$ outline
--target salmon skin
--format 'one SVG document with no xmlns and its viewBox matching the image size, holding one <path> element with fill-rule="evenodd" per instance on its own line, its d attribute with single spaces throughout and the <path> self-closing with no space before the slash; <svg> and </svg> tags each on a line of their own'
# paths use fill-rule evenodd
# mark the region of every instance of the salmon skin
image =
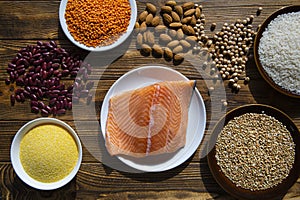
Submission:
<svg viewBox="0 0 300 200">
<path fill-rule="evenodd" d="M 168 81 L 160 82 L 144 87 L 124 92 L 111 97 L 109 101 L 109 107 L 106 128 L 105 141 L 106 147 L 110 155 L 126 155 L 136 157 L 144 157 L 150 155 L 156 155 L 166 153 L 172 153 L 185 146 L 186 140 L 186 134 L 188 119 L 188 112 L 191 99 L 195 87 L 196 81 L 192 80 L 190 81 Z"/>
</svg>

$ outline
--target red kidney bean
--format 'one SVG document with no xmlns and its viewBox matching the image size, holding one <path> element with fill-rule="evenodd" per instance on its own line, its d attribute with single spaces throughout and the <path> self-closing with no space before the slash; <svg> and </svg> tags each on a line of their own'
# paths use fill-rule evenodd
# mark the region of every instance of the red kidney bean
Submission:
<svg viewBox="0 0 300 200">
<path fill-rule="evenodd" d="M 15 94 L 18 95 L 24 92 L 24 89 L 20 88 L 19 87 L 16 91 L 15 89 Z"/>
<path fill-rule="evenodd" d="M 36 114 L 39 113 L 39 108 L 35 106 L 32 106 L 31 108 L 31 112 Z"/>
<path fill-rule="evenodd" d="M 25 100 L 25 98 L 24 93 L 21 93 L 20 96 L 20 102 L 24 102 Z"/>
<path fill-rule="evenodd" d="M 5 79 L 5 84 L 8 85 L 10 84 L 10 79 L 8 78 Z"/>
<path fill-rule="evenodd" d="M 53 63 L 52 66 L 52 68 L 56 70 L 57 69 L 59 68 L 60 64 L 58 63 Z"/>
<path fill-rule="evenodd" d="M 41 41 L 37 41 L 37 46 L 42 46 L 43 44 L 43 42 Z"/>
<path fill-rule="evenodd" d="M 7 68 L 6 71 L 8 73 L 14 72 L 14 69 L 10 68 Z"/>
<path fill-rule="evenodd" d="M 74 104 L 78 104 L 79 102 L 79 97 L 74 96 L 72 99 L 72 101 Z"/>
<path fill-rule="evenodd" d="M 15 98 L 17 102 L 21 102 L 21 98 L 19 94 L 15 96 Z"/>
<path fill-rule="evenodd" d="M 45 107 L 45 105 L 42 101 L 38 101 L 38 106 L 37 107 L 41 109 Z"/>
<path fill-rule="evenodd" d="M 19 77 L 16 81 L 16 85 L 19 86 L 23 86 L 24 85 L 24 81 L 23 78 Z"/>
<path fill-rule="evenodd" d="M 23 75 L 25 72 L 25 68 L 24 68 L 17 70 L 18 75 Z"/>
<path fill-rule="evenodd" d="M 68 94 L 68 90 L 67 90 L 63 89 L 65 90 L 61 90 L 60 94 L 61 92 L 61 95 L 66 96 Z"/>
<path fill-rule="evenodd" d="M 57 98 L 52 98 L 49 102 L 49 104 L 50 106 L 54 106 L 57 100 Z"/>
<path fill-rule="evenodd" d="M 94 84 L 94 82 L 93 81 L 89 81 L 86 85 L 86 89 L 89 90 L 93 88 Z"/>
<path fill-rule="evenodd" d="M 10 63 L 9 62 L 8 67 L 13 69 L 14 68 L 16 67 L 16 64 Z"/>
<path fill-rule="evenodd" d="M 92 99 L 93 96 L 90 94 L 87 96 L 86 104 L 87 102 L 87 106 L 88 105 L 91 103 Z"/>
<path fill-rule="evenodd" d="M 57 100 L 62 101 L 65 99 L 65 96 L 58 96 Z"/>
<path fill-rule="evenodd" d="M 89 92 L 89 90 L 81 90 L 80 93 L 80 97 L 83 98 L 87 97 Z"/>
<path fill-rule="evenodd" d="M 55 106 L 51 108 L 51 112 L 55 117 L 57 113 L 57 109 L 56 106 Z"/>
<path fill-rule="evenodd" d="M 30 97 L 31 100 L 36 101 L 38 100 L 37 96 L 35 94 L 31 94 Z"/>
<path fill-rule="evenodd" d="M 48 113 L 51 113 L 51 109 L 52 110 L 50 106 L 46 105 L 45 104 L 44 109 L 48 111 Z"/>
<path fill-rule="evenodd" d="M 30 101 L 30 106 L 33 107 L 38 107 L 38 102 L 36 101 Z"/>
<path fill-rule="evenodd" d="M 70 75 L 73 77 L 77 76 L 77 71 L 72 71 L 71 70 Z"/>
<path fill-rule="evenodd" d="M 43 109 L 41 109 L 41 114 L 44 118 L 45 117 L 49 116 L 49 112 L 47 110 Z"/>
<path fill-rule="evenodd" d="M 57 114 L 60 115 L 62 115 L 66 113 L 66 110 L 64 109 L 59 109 L 58 111 L 57 109 Z"/>
<path fill-rule="evenodd" d="M 26 98 L 30 98 L 30 92 L 29 92 L 26 90 L 24 90 L 23 93 Z"/>
<path fill-rule="evenodd" d="M 10 98 L 11 106 L 14 106 L 15 104 L 15 96 L 14 95 L 10 95 Z"/>
<path fill-rule="evenodd" d="M 70 73 L 68 69 L 66 69 L 62 71 L 62 76 L 66 76 L 65 77 L 69 75 Z"/>
<path fill-rule="evenodd" d="M 38 59 L 40 60 L 35 60 L 33 63 L 34 66 L 37 66 L 44 62 L 44 60 L 42 59 Z"/>
</svg>

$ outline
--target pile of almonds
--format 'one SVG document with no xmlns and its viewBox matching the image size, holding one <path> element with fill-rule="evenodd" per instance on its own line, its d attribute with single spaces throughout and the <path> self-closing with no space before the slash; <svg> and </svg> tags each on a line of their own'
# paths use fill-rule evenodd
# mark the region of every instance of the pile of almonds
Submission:
<svg viewBox="0 0 300 200">
<path fill-rule="evenodd" d="M 164 57 L 168 61 L 173 60 L 173 64 L 180 64 L 184 58 L 184 54 L 197 44 L 196 29 L 205 23 L 204 16 L 202 13 L 202 7 L 192 2 L 188 2 L 178 6 L 176 2 L 171 0 L 166 2 L 165 5 L 160 8 L 160 16 L 157 14 L 158 10 L 155 5 L 148 3 L 146 4 L 146 8 L 139 16 L 135 26 L 135 29 L 137 33 L 137 45 L 140 49 L 142 55 L 147 56 L 151 54 L 155 57 Z"/>
<path fill-rule="evenodd" d="M 251 78 L 245 76 L 245 69 L 248 58 L 249 50 L 252 46 L 256 33 L 253 29 L 252 23 L 255 16 L 251 15 L 244 20 L 237 19 L 236 22 L 231 24 L 225 23 L 220 31 L 216 31 L 213 37 L 208 37 L 205 33 L 205 16 L 202 12 L 202 5 L 195 4 L 194 2 L 187 2 L 181 5 L 177 5 L 176 1 L 170 0 L 165 3 L 165 5 L 161 6 L 159 12 L 156 6 L 150 3 L 146 3 L 146 9 L 140 14 L 136 23 L 135 28 L 137 35 L 137 45 L 142 55 L 147 56 L 152 55 L 158 58 L 163 57 L 168 61 L 173 60 L 173 64 L 180 64 L 184 58 L 184 54 L 191 50 L 193 54 L 199 54 L 201 51 L 209 53 L 211 60 L 203 63 L 203 69 L 210 65 L 211 75 L 217 78 L 221 77 L 224 80 L 228 80 L 230 86 L 234 92 L 238 92 L 241 87 L 239 82 L 242 81 L 247 85 Z M 213 32 L 216 28 L 216 23 L 212 23 L 210 29 Z"/>
</svg>

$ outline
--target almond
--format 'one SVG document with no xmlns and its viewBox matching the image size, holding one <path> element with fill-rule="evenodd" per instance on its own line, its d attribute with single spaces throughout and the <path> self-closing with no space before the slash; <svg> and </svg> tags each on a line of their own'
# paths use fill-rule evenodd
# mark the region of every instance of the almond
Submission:
<svg viewBox="0 0 300 200">
<path fill-rule="evenodd" d="M 134 28 L 137 29 L 141 26 L 140 25 L 138 22 L 135 22 L 135 24 Z"/>
<path fill-rule="evenodd" d="M 182 7 L 184 11 L 188 10 L 192 8 L 194 8 L 195 5 L 194 2 L 187 2 L 183 4 Z"/>
<path fill-rule="evenodd" d="M 146 31 L 147 27 L 145 20 L 140 26 L 140 32 L 142 32 Z"/>
<path fill-rule="evenodd" d="M 165 48 L 164 49 L 164 56 L 165 60 L 169 61 L 172 60 L 173 56 L 173 53 L 171 49 L 167 47 Z"/>
<path fill-rule="evenodd" d="M 169 25 L 171 28 L 176 28 L 174 29 L 181 28 L 182 24 L 179 22 L 174 22 Z"/>
<path fill-rule="evenodd" d="M 183 15 L 183 8 L 180 6 L 175 6 L 174 8 L 175 12 L 179 15 L 180 19 Z"/>
<path fill-rule="evenodd" d="M 141 47 L 141 54 L 145 56 L 149 56 L 152 50 L 152 48 L 147 44 L 142 44 Z"/>
<path fill-rule="evenodd" d="M 150 3 L 147 3 L 146 5 L 146 9 L 148 12 L 153 14 L 154 15 L 155 15 L 157 10 L 156 6 Z"/>
<path fill-rule="evenodd" d="M 173 29 L 169 29 L 168 34 L 173 38 L 175 38 L 177 35 L 177 31 Z"/>
<path fill-rule="evenodd" d="M 159 42 L 166 43 L 170 43 L 168 42 L 172 41 L 172 39 L 169 35 L 165 34 L 160 34 L 159 40 L 161 41 Z"/>
<path fill-rule="evenodd" d="M 186 10 L 183 15 L 186 16 L 190 16 L 194 14 L 195 13 L 195 9 L 188 9 L 190 10 Z"/>
<path fill-rule="evenodd" d="M 135 26 L 134 27 L 135 33 L 139 33 L 140 29 L 140 24 L 137 22 L 135 22 Z"/>
<path fill-rule="evenodd" d="M 184 38 L 184 34 L 182 29 L 178 29 L 176 35 L 177 39 L 180 40 Z"/>
<path fill-rule="evenodd" d="M 168 28 L 164 25 L 157 25 L 155 28 L 155 32 L 158 33 L 164 33 L 167 29 Z"/>
<path fill-rule="evenodd" d="M 155 37 L 153 33 L 149 31 L 148 31 L 146 32 L 145 32 L 143 36 L 144 36 L 144 42 L 150 45 L 153 45 L 155 42 Z"/>
<path fill-rule="evenodd" d="M 172 20 L 172 18 L 169 14 L 165 13 L 163 15 L 163 20 L 166 25 L 170 25 L 168 24 L 172 23 L 173 18 Z"/>
<path fill-rule="evenodd" d="M 149 13 L 146 18 L 145 21 L 148 27 L 149 26 L 150 26 L 152 22 L 153 18 L 153 14 Z"/>
<path fill-rule="evenodd" d="M 193 15 L 191 21 L 190 20 L 190 25 L 194 27 L 195 26 L 196 26 L 197 21 L 195 15 Z"/>
<path fill-rule="evenodd" d="M 181 20 L 181 23 L 184 24 L 189 24 L 192 19 L 192 17 L 188 16 L 190 17 L 186 17 Z"/>
<path fill-rule="evenodd" d="M 144 10 L 146 11 L 142 11 L 144 12 L 140 13 L 139 18 L 139 22 L 141 23 L 145 21 L 147 16 L 148 16 L 148 11 Z"/>
<path fill-rule="evenodd" d="M 188 41 L 184 40 L 180 40 L 180 44 L 184 47 L 183 48 L 187 49 L 191 47 L 191 45 Z"/>
<path fill-rule="evenodd" d="M 192 27 L 188 25 L 184 25 L 183 24 L 182 29 L 184 33 L 184 34 L 189 35 L 195 35 L 195 31 L 194 31 L 193 27 Z"/>
<path fill-rule="evenodd" d="M 172 10 L 173 9 L 169 6 L 162 6 L 161 8 L 161 12 L 164 13 L 166 13 L 171 14 Z"/>
<path fill-rule="evenodd" d="M 197 37 L 195 36 L 187 36 L 185 39 L 189 42 L 196 42 L 197 41 Z"/>
<path fill-rule="evenodd" d="M 170 42 L 167 44 L 167 48 L 168 47 L 172 49 L 177 46 L 179 45 L 179 41 L 178 40 L 174 40 Z"/>
<path fill-rule="evenodd" d="M 173 22 L 180 22 L 180 18 L 178 14 L 176 12 L 172 11 L 171 13 L 172 19 L 173 17 Z"/>
<path fill-rule="evenodd" d="M 178 65 L 182 63 L 184 59 L 184 55 L 180 53 L 179 54 L 175 54 L 173 58 L 173 61 L 174 65 Z"/>
<path fill-rule="evenodd" d="M 180 45 L 176 46 L 173 50 L 173 53 L 176 54 L 181 53 L 183 51 L 183 47 Z"/>
<path fill-rule="evenodd" d="M 140 33 L 138 33 L 137 38 L 137 46 L 142 46 L 143 42 L 143 35 Z"/>
<path fill-rule="evenodd" d="M 162 48 L 163 47 L 158 46 L 160 45 L 154 44 L 152 48 L 152 53 L 154 57 L 162 57 L 162 56 L 164 52 Z"/>
<path fill-rule="evenodd" d="M 159 25 L 160 21 L 160 20 L 159 16 L 156 16 L 152 19 L 151 26 L 155 27 Z"/>
<path fill-rule="evenodd" d="M 164 4 L 167 6 L 171 6 L 172 7 L 176 6 L 177 2 L 176 4 L 176 1 L 175 1 L 172 0 L 168 1 Z"/>
<path fill-rule="evenodd" d="M 195 15 L 197 19 L 199 19 L 201 15 L 201 11 L 199 7 L 198 6 L 195 10 Z"/>
</svg>

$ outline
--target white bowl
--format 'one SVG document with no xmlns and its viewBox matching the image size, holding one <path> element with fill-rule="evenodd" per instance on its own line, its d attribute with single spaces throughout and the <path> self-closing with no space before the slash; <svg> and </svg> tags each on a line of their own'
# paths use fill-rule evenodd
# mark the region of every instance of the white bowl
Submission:
<svg viewBox="0 0 300 200">
<path fill-rule="evenodd" d="M 62 121 L 54 118 L 37 118 L 27 123 L 20 128 L 16 134 L 13 140 L 10 153 L 12 165 L 16 173 L 20 179 L 30 186 L 37 189 L 44 190 L 51 190 L 59 188 L 67 184 L 74 178 L 78 171 L 80 167 L 82 159 L 82 148 L 80 140 L 76 133 L 69 125 Z M 22 139 L 29 130 L 41 124 L 50 124 L 59 125 L 66 129 L 70 133 L 74 139 L 76 143 L 78 150 L 78 159 L 76 164 L 72 171 L 64 178 L 56 182 L 48 183 L 41 182 L 34 179 L 27 174 L 24 169 L 21 163 L 20 158 L 20 143 Z"/>
<path fill-rule="evenodd" d="M 129 0 L 130 5 L 131 9 L 131 15 L 129 25 L 126 32 L 113 43 L 111 45 L 94 47 L 90 47 L 83 44 L 75 40 L 68 30 L 67 25 L 65 18 L 65 13 L 66 7 L 68 0 L 61 0 L 59 11 L 59 18 L 61 26 L 65 34 L 69 39 L 72 43 L 81 48 L 90 51 L 94 51 L 98 52 L 105 51 L 112 49 L 123 43 L 130 35 L 132 32 L 134 28 L 137 16 L 137 8 L 136 1 L 134 0 Z"/>
</svg>

